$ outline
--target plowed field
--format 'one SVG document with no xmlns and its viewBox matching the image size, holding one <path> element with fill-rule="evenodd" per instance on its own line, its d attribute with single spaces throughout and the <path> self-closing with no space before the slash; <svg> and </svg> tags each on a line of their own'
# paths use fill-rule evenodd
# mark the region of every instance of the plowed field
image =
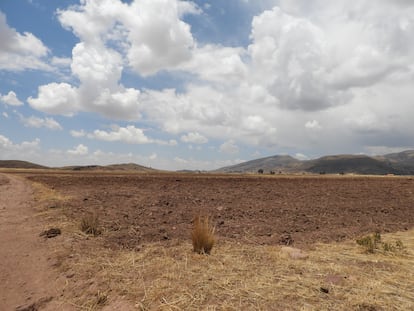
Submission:
<svg viewBox="0 0 414 311">
<path fill-rule="evenodd" d="M 64 204 L 63 212 L 70 218 L 78 222 L 87 213 L 98 213 L 102 227 L 102 236 L 107 246 L 114 249 L 118 248 L 139 249 L 142 242 L 161 241 L 168 243 L 172 240 L 190 239 L 190 233 L 194 216 L 199 214 L 211 216 L 219 239 L 235 239 L 243 242 L 274 245 L 279 244 L 289 244 L 304 247 L 318 241 L 323 242 L 338 241 L 377 231 L 382 232 L 406 230 L 414 226 L 414 179 L 409 177 L 293 176 L 252 176 L 193 174 L 136 174 L 73 173 L 69 174 L 38 174 L 29 176 L 30 180 L 42 183 L 72 198 Z"/>
</svg>

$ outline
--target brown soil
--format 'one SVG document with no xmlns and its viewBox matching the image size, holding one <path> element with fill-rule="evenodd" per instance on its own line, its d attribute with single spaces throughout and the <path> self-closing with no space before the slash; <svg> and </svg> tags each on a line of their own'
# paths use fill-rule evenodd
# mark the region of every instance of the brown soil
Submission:
<svg viewBox="0 0 414 311">
<path fill-rule="evenodd" d="M 50 174 L 29 176 L 30 180 L 42 183 L 72 198 L 65 206 L 65 212 L 68 217 L 79 222 L 87 213 L 98 213 L 102 229 L 102 236 L 107 246 L 114 249 L 120 248 L 139 249 L 144 242 L 161 241 L 168 244 L 171 239 L 189 240 L 193 217 L 199 214 L 212 216 L 219 239 L 235 239 L 250 243 L 275 245 L 280 244 L 292 244 L 305 248 L 315 242 L 339 241 L 377 231 L 388 232 L 408 229 L 414 226 L 414 179 L 406 177 L 272 177 L 225 175 L 147 174 L 81 174 Z"/>
<path fill-rule="evenodd" d="M 45 224 L 37 217 L 32 205 L 32 191 L 29 184 L 18 177 L 2 175 L 0 174 L 0 281 L 0 310 L 58 310 L 63 306 L 57 301 L 63 290 L 63 283 L 53 266 L 53 261 L 49 255 L 52 251 L 52 244 L 38 236 Z"/>
<path fill-rule="evenodd" d="M 22 179 L 13 175 L 0 175 L 0 303 L 0 310 L 62 310 L 81 309 L 80 305 L 70 305 L 62 303 L 68 298 L 94 295 L 99 292 L 99 280 L 92 275 L 75 275 L 70 268 L 82 254 L 93 252 L 94 242 L 115 250 L 122 248 L 140 250 L 146 243 L 157 241 L 164 245 L 173 244 L 177 241 L 190 241 L 193 217 L 200 214 L 211 216 L 219 240 L 232 240 L 245 243 L 274 245 L 287 244 L 306 248 L 319 241 L 325 242 L 336 241 L 352 238 L 376 231 L 385 232 L 404 230 L 414 227 L 414 179 L 409 177 L 297 177 L 190 174 L 146 174 L 87 172 L 60 173 L 43 171 L 20 173 L 30 181 L 39 182 L 56 191 L 66 201 L 49 203 L 36 209 L 31 186 Z M 90 214 L 98 214 L 101 226 L 99 239 L 90 239 L 85 235 L 78 234 L 80 221 Z M 115 296 L 106 309 L 128 310 L 134 308 Z M 58 218 L 77 227 L 71 232 L 50 226 L 59 222 Z M 59 254 L 65 257 L 65 268 L 60 267 L 56 261 Z"/>
</svg>

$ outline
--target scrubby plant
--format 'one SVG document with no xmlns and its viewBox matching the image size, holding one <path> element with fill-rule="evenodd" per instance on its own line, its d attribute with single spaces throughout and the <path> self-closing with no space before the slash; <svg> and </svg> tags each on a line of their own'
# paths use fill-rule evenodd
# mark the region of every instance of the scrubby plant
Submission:
<svg viewBox="0 0 414 311">
<path fill-rule="evenodd" d="M 360 239 L 357 239 L 356 241 L 359 245 L 363 246 L 368 253 L 374 253 L 375 251 L 378 247 L 378 243 L 380 243 L 381 239 L 381 237 L 379 233 L 376 233 L 372 235 L 368 235 Z"/>
<path fill-rule="evenodd" d="M 360 239 L 356 240 L 357 244 L 363 246 L 368 253 L 373 253 L 377 250 L 381 249 L 385 252 L 394 252 L 403 250 L 404 248 L 402 241 L 398 240 L 394 243 L 382 242 L 380 233 L 376 233 L 372 235 L 368 235 Z"/>
<path fill-rule="evenodd" d="M 101 232 L 99 226 L 100 226 L 98 214 L 94 213 L 92 213 L 84 216 L 81 221 L 80 228 L 84 233 L 89 234 L 96 236 L 100 234 Z"/>
<path fill-rule="evenodd" d="M 192 237 L 193 251 L 202 254 L 210 254 L 211 250 L 215 243 L 215 227 L 211 223 L 209 216 L 202 217 L 200 216 L 196 216 L 193 223 Z"/>
</svg>

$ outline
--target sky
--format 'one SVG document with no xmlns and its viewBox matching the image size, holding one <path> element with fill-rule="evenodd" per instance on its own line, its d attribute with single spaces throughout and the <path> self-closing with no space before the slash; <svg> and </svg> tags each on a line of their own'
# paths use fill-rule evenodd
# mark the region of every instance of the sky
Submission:
<svg viewBox="0 0 414 311">
<path fill-rule="evenodd" d="M 410 0 L 254 0 L 181 1 L 177 0 L 0 0 L 0 159 L 19 159 L 50 166 L 133 163 L 166 170 L 192 169 L 209 170 L 257 158 L 280 154 L 288 154 L 299 159 L 310 159 L 329 154 L 359 154 L 376 155 L 414 149 L 414 2 Z"/>
</svg>

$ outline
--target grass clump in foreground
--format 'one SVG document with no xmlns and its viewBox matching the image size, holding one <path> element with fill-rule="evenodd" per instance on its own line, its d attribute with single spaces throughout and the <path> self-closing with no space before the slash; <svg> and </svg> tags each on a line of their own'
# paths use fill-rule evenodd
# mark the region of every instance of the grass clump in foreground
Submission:
<svg viewBox="0 0 414 311">
<path fill-rule="evenodd" d="M 382 241 L 380 233 L 377 232 L 372 235 L 368 235 L 359 239 L 356 240 L 357 244 L 358 244 L 364 247 L 367 253 L 369 253 L 373 254 L 374 252 L 382 249 L 385 252 L 393 252 L 400 251 L 404 249 L 404 246 L 401 240 L 397 240 L 394 244 L 392 243 L 384 242 Z"/>
<path fill-rule="evenodd" d="M 99 221 L 99 217 L 96 213 L 92 213 L 84 216 L 81 221 L 80 226 L 81 231 L 85 232 L 84 233 L 96 236 L 100 234 L 101 232 L 99 228 L 100 224 Z"/>
<path fill-rule="evenodd" d="M 200 216 L 196 216 L 193 223 L 193 228 L 191 236 L 192 236 L 192 243 L 194 252 L 201 254 L 210 254 L 211 250 L 215 243 L 215 238 L 214 234 L 215 230 L 214 226 L 212 225 L 209 216 L 202 217 Z"/>
</svg>

